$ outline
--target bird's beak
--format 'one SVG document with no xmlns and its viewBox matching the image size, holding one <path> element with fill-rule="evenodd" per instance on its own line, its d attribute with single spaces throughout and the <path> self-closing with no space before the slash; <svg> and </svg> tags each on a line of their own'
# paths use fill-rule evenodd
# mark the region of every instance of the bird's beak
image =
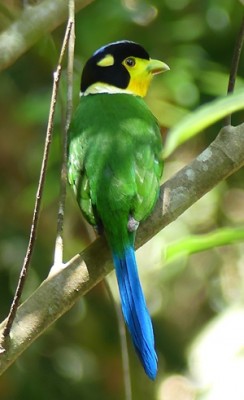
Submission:
<svg viewBox="0 0 244 400">
<path fill-rule="evenodd" d="M 154 75 L 170 70 L 169 66 L 163 62 L 158 60 L 152 59 L 150 59 L 147 66 L 147 71 Z"/>
</svg>

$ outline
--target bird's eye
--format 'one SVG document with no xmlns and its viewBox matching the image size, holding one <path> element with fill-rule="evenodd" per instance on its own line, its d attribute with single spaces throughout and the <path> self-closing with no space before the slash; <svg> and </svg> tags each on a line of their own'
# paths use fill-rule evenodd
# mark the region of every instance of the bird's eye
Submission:
<svg viewBox="0 0 244 400">
<path fill-rule="evenodd" d="M 134 67 L 136 63 L 135 59 L 131 57 L 128 57 L 125 61 L 126 65 L 130 67 Z"/>
</svg>

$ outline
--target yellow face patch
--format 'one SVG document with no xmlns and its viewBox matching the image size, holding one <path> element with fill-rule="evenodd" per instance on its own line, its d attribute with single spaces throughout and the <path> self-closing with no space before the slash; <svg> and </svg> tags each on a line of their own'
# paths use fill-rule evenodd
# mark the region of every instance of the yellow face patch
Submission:
<svg viewBox="0 0 244 400">
<path fill-rule="evenodd" d="M 127 57 L 122 63 L 128 71 L 130 75 L 130 80 L 129 84 L 126 89 L 131 92 L 142 97 L 144 97 L 147 93 L 149 85 L 153 76 L 163 72 L 169 70 L 168 65 L 159 60 L 151 59 L 148 60 L 134 57 Z"/>
<path fill-rule="evenodd" d="M 142 58 L 131 57 L 127 57 L 122 63 L 128 71 L 130 75 L 130 81 L 126 89 L 127 90 L 139 96 L 144 97 L 147 93 L 149 85 L 153 76 L 153 75 L 148 69 L 148 65 L 150 64 L 150 60 L 140 59 Z M 133 60 L 135 62 L 130 62 Z"/>
</svg>

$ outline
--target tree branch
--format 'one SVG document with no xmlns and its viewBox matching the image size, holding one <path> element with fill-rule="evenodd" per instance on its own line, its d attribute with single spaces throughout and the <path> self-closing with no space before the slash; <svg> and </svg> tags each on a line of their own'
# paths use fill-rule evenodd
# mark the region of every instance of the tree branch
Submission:
<svg viewBox="0 0 244 400">
<path fill-rule="evenodd" d="M 12 64 L 45 34 L 52 31 L 66 20 L 68 16 L 68 5 L 67 0 L 43 0 L 40 4 L 33 6 L 29 6 L 24 10 L 16 21 L 10 25 L 8 29 L 0 34 L 0 71 L 3 70 Z M 75 0 L 75 7 L 77 11 L 91 3 L 94 0 Z"/>
<path fill-rule="evenodd" d="M 4 372 L 32 342 L 73 305 L 78 298 L 88 292 L 112 270 L 111 255 L 104 238 L 99 238 L 85 250 L 67 263 L 65 268 L 54 274 L 50 275 L 40 286 L 18 309 L 10 335 L 5 343 L 0 356 L 0 374 Z M 213 143 L 188 165 L 177 173 L 161 187 L 160 197 L 153 213 L 140 227 L 137 236 L 136 247 L 141 246 L 160 230 L 174 220 L 201 197 L 219 183 L 244 165 L 244 123 L 236 127 L 226 127 L 222 129 Z M 6 321 L 0 325 L 0 335 L 2 334 Z"/>
</svg>

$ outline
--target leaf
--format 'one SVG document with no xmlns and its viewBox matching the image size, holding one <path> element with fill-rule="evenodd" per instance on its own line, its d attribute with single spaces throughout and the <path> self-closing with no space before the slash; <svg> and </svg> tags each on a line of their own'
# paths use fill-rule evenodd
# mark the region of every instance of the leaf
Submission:
<svg viewBox="0 0 244 400">
<path fill-rule="evenodd" d="M 171 130 L 169 131 L 165 146 L 164 154 L 164 158 L 167 158 L 178 146 L 199 133 L 204 129 L 227 115 L 244 108 L 244 90 L 241 90 L 227 96 L 220 98 L 200 107 L 200 108 L 195 111 L 190 113 L 179 123 Z"/>
<path fill-rule="evenodd" d="M 168 245 L 165 251 L 165 257 L 167 261 L 171 260 L 174 258 L 210 249 L 219 246 L 228 245 L 239 241 L 244 239 L 244 227 L 239 227 L 237 228 L 223 228 L 211 233 L 204 235 L 192 235 Z"/>
</svg>

